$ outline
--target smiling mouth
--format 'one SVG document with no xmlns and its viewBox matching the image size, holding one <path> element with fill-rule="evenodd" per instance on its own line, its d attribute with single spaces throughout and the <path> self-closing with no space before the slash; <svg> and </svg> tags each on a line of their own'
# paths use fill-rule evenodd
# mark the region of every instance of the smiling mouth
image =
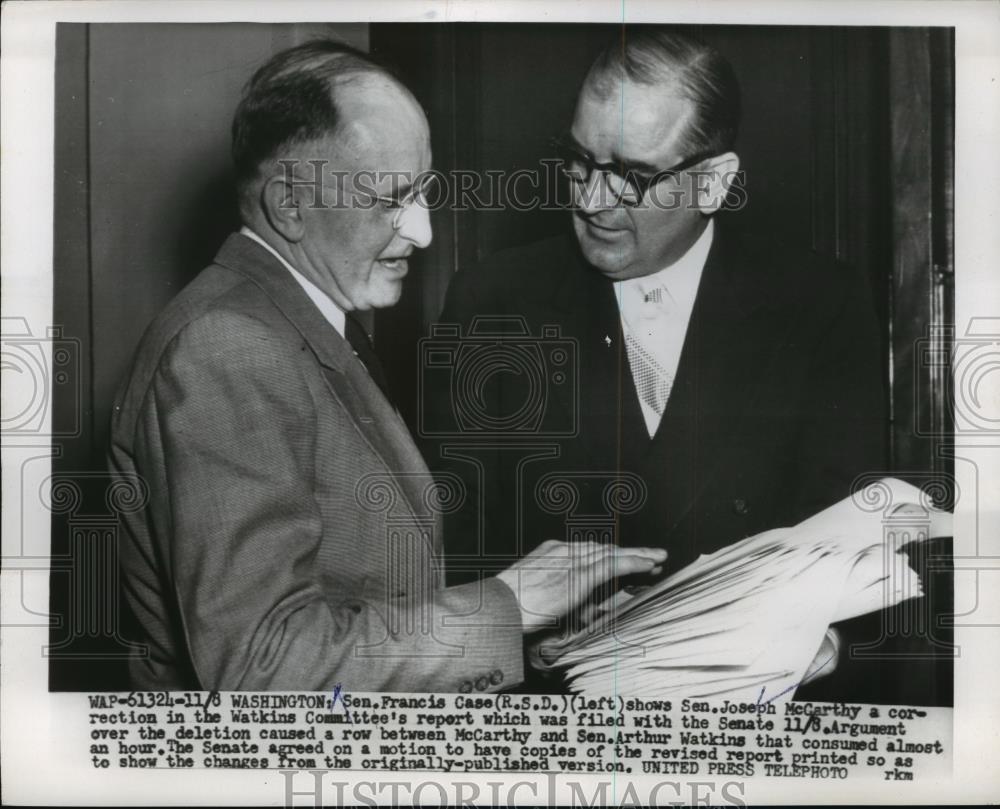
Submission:
<svg viewBox="0 0 1000 809">
<path fill-rule="evenodd" d="M 408 256 L 397 256 L 399 257 L 379 259 L 379 263 L 388 270 L 406 274 L 408 267 Z"/>
<path fill-rule="evenodd" d="M 628 231 L 626 228 L 614 228 L 604 227 L 588 219 L 584 219 L 587 230 L 590 235 L 596 238 L 606 240 L 614 239 L 618 238 Z"/>
</svg>

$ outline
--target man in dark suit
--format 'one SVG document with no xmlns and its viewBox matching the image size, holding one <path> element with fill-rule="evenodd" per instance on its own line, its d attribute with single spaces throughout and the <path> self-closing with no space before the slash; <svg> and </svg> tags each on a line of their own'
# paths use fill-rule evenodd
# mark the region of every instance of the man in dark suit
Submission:
<svg viewBox="0 0 1000 809">
<path fill-rule="evenodd" d="M 453 279 L 440 323 L 457 324 L 454 378 L 467 379 L 429 391 L 426 411 L 432 463 L 465 477 L 470 493 L 468 507 L 455 513 L 446 536 L 455 581 L 476 576 L 495 559 L 524 555 L 541 537 L 588 537 L 600 532 L 625 545 L 654 545 L 669 550 L 671 570 L 749 535 L 794 523 L 849 494 L 852 479 L 883 464 L 884 407 L 879 335 L 865 282 L 844 265 L 758 237 L 738 234 L 720 211 L 740 167 L 734 144 L 740 114 L 739 89 L 731 67 L 717 51 L 695 40 L 662 30 L 645 30 L 614 44 L 595 62 L 582 86 L 570 132 L 558 142 L 571 196 L 573 235 L 503 252 Z M 537 340 L 543 360 L 538 379 L 502 357 L 513 353 L 518 332 Z M 533 407 L 544 413 L 530 428 L 508 438 L 486 436 L 489 428 Z M 489 352 L 470 349 L 493 340 L 493 365 L 476 374 L 456 364 L 482 362 Z M 575 357 L 558 369 L 552 357 L 560 344 Z M 440 427 L 454 410 L 465 431 Z"/>
<path fill-rule="evenodd" d="M 451 495 L 435 485 L 403 422 L 386 397 L 377 359 L 354 313 L 397 303 L 410 254 L 432 239 L 422 183 L 431 161 L 428 125 L 415 99 L 395 78 L 362 54 L 337 43 L 316 42 L 281 53 L 254 74 L 233 120 L 233 146 L 243 230 L 229 237 L 216 258 L 149 327 L 114 405 L 110 464 L 124 478 L 144 480 L 149 501 L 128 516 L 121 548 L 125 592 L 148 647 L 148 656 L 131 662 L 137 689 L 251 689 L 397 691 L 430 690 L 493 691 L 515 685 L 522 679 L 522 635 L 570 608 L 582 582 L 600 583 L 616 572 L 649 570 L 664 559 L 665 553 L 551 543 L 481 584 L 445 588 L 440 561 L 440 513 Z"/>
</svg>

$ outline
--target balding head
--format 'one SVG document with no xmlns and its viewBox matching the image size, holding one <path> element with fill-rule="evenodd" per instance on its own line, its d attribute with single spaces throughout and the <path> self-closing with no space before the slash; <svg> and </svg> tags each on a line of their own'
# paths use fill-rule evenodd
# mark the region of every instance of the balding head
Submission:
<svg viewBox="0 0 1000 809">
<path fill-rule="evenodd" d="M 232 123 L 232 152 L 241 212 L 247 221 L 255 205 L 255 196 L 263 179 L 278 168 L 278 160 L 295 157 L 290 153 L 303 144 L 341 135 L 356 139 L 363 129 L 371 136 L 377 129 L 377 120 L 426 130 L 426 122 L 415 99 L 387 68 L 363 53 L 345 44 L 329 40 L 317 40 L 281 52 L 258 69 L 246 86 Z"/>
<path fill-rule="evenodd" d="M 418 202 L 414 183 L 431 171 L 430 133 L 423 111 L 411 93 L 385 69 L 346 45 L 316 41 L 279 54 L 253 75 L 233 123 L 233 154 L 237 169 L 242 220 L 297 271 L 346 312 L 391 306 L 399 299 L 411 252 L 430 243 L 432 236 L 428 209 Z"/>
<path fill-rule="evenodd" d="M 401 163 L 411 164 L 412 160 L 399 160 L 399 150 L 429 150 L 429 129 L 422 109 L 407 89 L 391 76 L 377 73 L 356 74 L 339 82 L 334 91 L 338 116 L 337 126 L 330 135 L 336 140 L 338 149 L 348 163 L 355 163 L 361 155 L 374 167 L 387 171 L 399 170 Z"/>
</svg>

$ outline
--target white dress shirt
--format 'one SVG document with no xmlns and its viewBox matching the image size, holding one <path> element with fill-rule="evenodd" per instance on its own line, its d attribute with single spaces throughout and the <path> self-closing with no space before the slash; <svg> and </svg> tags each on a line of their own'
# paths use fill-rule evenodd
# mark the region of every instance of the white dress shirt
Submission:
<svg viewBox="0 0 1000 809">
<path fill-rule="evenodd" d="M 303 289 L 333 328 L 339 333 L 341 337 L 345 337 L 346 315 L 325 293 L 291 266 L 279 253 L 251 228 L 242 226 L 240 233 L 256 241 L 276 257 Z"/>
<path fill-rule="evenodd" d="M 624 334 L 633 338 L 662 371 L 668 391 L 675 377 L 701 277 L 713 238 L 714 224 L 711 220 L 701 236 L 682 257 L 672 264 L 653 274 L 614 283 Z M 639 398 L 649 437 L 653 436 L 658 428 L 661 416 L 640 394 Z"/>
</svg>

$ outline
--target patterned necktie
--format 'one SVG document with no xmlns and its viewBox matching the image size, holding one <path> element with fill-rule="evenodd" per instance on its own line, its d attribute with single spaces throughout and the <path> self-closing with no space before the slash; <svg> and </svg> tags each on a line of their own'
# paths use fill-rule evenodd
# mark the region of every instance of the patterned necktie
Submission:
<svg viewBox="0 0 1000 809">
<path fill-rule="evenodd" d="M 656 319 L 670 316 L 663 309 L 663 289 L 658 287 L 646 292 L 636 285 L 632 293 L 630 312 L 633 316 L 628 318 L 625 339 L 626 351 L 635 386 L 640 397 L 659 417 L 663 414 L 673 382 L 673 376 L 662 367 L 648 347 L 656 338 Z"/>
<path fill-rule="evenodd" d="M 372 379 L 378 386 L 385 396 L 391 401 L 387 382 L 384 371 L 367 333 L 357 320 L 348 314 L 345 320 L 345 336 L 352 348 L 356 357 L 362 362 Z"/>
</svg>

